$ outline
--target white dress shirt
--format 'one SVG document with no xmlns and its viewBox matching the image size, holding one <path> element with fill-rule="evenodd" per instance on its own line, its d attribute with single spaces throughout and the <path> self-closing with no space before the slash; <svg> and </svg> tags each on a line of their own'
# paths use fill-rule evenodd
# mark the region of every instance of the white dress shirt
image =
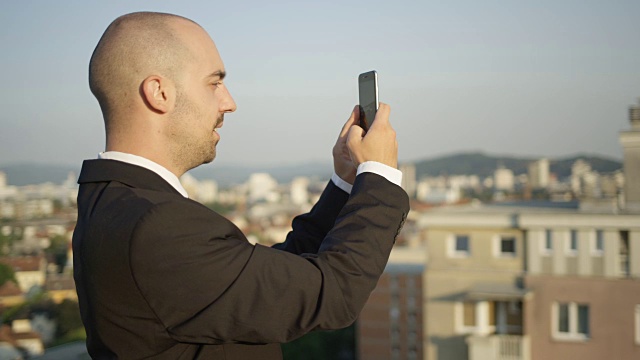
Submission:
<svg viewBox="0 0 640 360">
<path fill-rule="evenodd" d="M 177 190 L 182 195 L 188 198 L 188 194 L 180 182 L 177 176 L 162 166 L 150 160 L 140 156 L 116 151 L 99 152 L 98 159 L 106 159 L 115 160 L 139 166 L 152 171 L 160 176 Z"/>
<path fill-rule="evenodd" d="M 154 172 L 160 176 L 177 190 L 183 197 L 188 197 L 187 191 L 184 189 L 177 176 L 162 166 L 150 160 L 140 156 L 116 151 L 99 152 L 98 159 L 106 159 L 115 160 L 139 166 Z M 381 163 L 372 161 L 368 161 L 359 165 L 357 169 L 357 175 L 363 172 L 371 172 L 382 176 L 392 183 L 400 186 L 402 179 L 402 174 L 399 170 Z M 352 189 L 352 185 L 342 179 L 334 172 L 331 178 L 334 184 L 344 191 L 350 193 Z"/>
<path fill-rule="evenodd" d="M 356 176 L 364 172 L 369 172 L 377 174 L 383 177 L 389 181 L 399 186 L 401 185 L 402 179 L 402 172 L 399 170 L 381 163 L 373 161 L 369 161 L 362 163 L 358 166 Z M 337 186 L 346 192 L 350 193 L 352 189 L 352 185 L 347 182 L 343 180 L 334 172 L 331 179 L 334 183 Z"/>
</svg>

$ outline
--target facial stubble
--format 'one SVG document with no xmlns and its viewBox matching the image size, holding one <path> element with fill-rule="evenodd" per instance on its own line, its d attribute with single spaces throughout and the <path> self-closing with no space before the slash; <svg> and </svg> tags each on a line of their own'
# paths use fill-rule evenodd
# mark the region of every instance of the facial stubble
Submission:
<svg viewBox="0 0 640 360">
<path fill-rule="evenodd" d="M 215 121 L 207 131 L 202 131 L 197 125 L 201 123 L 203 119 L 208 117 L 206 113 L 200 110 L 186 95 L 183 91 L 178 91 L 176 98 L 176 107 L 172 119 L 172 129 L 171 134 L 175 148 L 174 155 L 174 160 L 180 167 L 185 169 L 185 172 L 200 165 L 212 162 L 216 156 L 216 147 L 220 138 L 212 134 L 218 125 L 223 121 L 224 115 L 220 114 Z"/>
</svg>

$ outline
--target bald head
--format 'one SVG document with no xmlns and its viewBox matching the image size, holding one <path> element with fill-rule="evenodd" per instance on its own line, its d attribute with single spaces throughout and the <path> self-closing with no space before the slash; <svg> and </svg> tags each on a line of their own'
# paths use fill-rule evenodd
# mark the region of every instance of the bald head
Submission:
<svg viewBox="0 0 640 360">
<path fill-rule="evenodd" d="M 92 55 L 89 68 L 89 82 L 91 90 L 100 104 L 108 131 L 110 120 L 119 117 L 131 107 L 131 101 L 135 101 L 141 82 L 150 75 L 158 75 L 171 79 L 176 83 L 180 82 L 181 68 L 190 59 L 191 53 L 175 26 L 186 22 L 198 26 L 193 21 L 176 15 L 150 12 L 138 12 L 122 16 L 113 21 L 102 36 Z"/>
<path fill-rule="evenodd" d="M 204 29 L 192 21 L 176 15 L 157 13 L 142 12 L 125 15 L 115 20 L 107 29 L 100 40 L 91 58 L 89 70 L 89 81 L 91 90 L 96 97 L 102 109 L 106 131 L 106 150 L 123 152 L 144 157 L 163 166 L 179 176 L 189 169 L 214 159 L 216 152 L 215 148 L 220 137 L 216 130 L 222 125 L 224 114 L 235 111 L 236 106 L 224 82 L 226 72 L 221 58 L 213 41 Z"/>
</svg>

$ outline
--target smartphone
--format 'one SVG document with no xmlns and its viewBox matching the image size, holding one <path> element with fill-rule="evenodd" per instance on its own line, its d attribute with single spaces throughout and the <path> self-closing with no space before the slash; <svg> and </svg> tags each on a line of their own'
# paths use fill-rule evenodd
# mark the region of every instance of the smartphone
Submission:
<svg viewBox="0 0 640 360">
<path fill-rule="evenodd" d="M 378 94 L 378 78 L 376 70 L 371 71 L 360 74 L 358 78 L 359 94 L 360 125 L 365 131 L 368 130 L 375 118 L 376 113 L 379 107 Z"/>
</svg>

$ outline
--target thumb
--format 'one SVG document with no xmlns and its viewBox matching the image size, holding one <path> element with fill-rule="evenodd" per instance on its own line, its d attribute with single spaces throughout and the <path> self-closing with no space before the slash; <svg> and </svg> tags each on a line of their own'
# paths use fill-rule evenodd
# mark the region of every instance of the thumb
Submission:
<svg viewBox="0 0 640 360">
<path fill-rule="evenodd" d="M 350 129 L 353 125 L 358 123 L 359 114 L 359 110 L 357 105 L 356 105 L 353 110 L 349 118 L 342 128 L 339 138 L 342 138 L 347 135 Z"/>
<path fill-rule="evenodd" d="M 384 103 L 380 102 L 379 107 L 376 113 L 375 119 L 372 124 L 370 128 L 376 128 L 386 126 L 390 126 L 389 121 L 390 110 L 390 106 Z M 374 125 L 377 124 L 379 125 Z"/>
</svg>

